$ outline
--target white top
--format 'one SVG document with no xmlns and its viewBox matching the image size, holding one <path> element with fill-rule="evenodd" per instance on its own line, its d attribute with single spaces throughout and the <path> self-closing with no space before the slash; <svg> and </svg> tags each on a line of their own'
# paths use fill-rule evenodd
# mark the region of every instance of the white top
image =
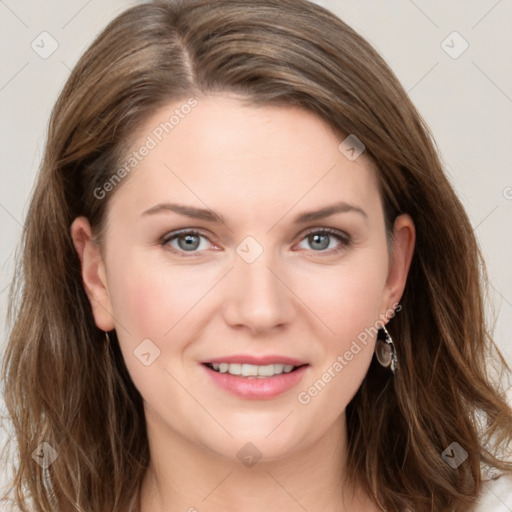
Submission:
<svg viewBox="0 0 512 512">
<path fill-rule="evenodd" d="M 482 493 L 474 512 L 512 512 L 512 475 L 508 474 L 504 474 L 493 480 L 487 480 L 483 482 Z"/>
</svg>

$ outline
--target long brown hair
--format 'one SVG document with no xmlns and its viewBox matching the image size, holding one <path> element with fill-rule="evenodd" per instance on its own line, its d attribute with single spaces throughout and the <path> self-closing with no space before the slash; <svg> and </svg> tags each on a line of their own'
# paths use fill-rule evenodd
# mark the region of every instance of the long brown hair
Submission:
<svg viewBox="0 0 512 512">
<path fill-rule="evenodd" d="M 330 12 L 304 0 L 191 0 L 183 1 L 151 1 L 123 12 L 105 28 L 75 66 L 52 111 L 46 148 L 23 231 L 21 256 L 11 290 L 8 316 L 11 329 L 3 370 L 5 400 L 18 446 L 11 489 L 19 509 L 39 512 L 100 511 L 126 512 L 150 460 L 142 400 L 125 367 L 114 330 L 109 347 L 97 326 L 81 278 L 80 263 L 70 236 L 70 225 L 77 216 L 87 216 L 101 244 L 106 209 L 117 188 L 99 200 L 97 192 L 121 166 L 141 124 L 163 104 L 216 92 L 235 92 L 255 105 L 294 105 L 318 114 L 339 133 L 357 135 L 377 169 L 389 235 L 398 213 L 409 213 L 416 224 L 416 246 L 399 314 L 387 325 L 397 349 L 400 368 L 394 376 L 373 361 L 359 390 L 347 408 L 348 470 L 385 511 L 410 508 L 416 511 L 468 511 L 481 490 L 481 464 L 512 472 L 512 463 L 497 456 L 512 442 L 512 411 L 504 395 L 502 374 L 510 370 L 490 336 L 484 316 L 485 268 L 469 219 L 443 171 L 430 131 L 385 61 L 362 37 Z M 441 453 L 455 440 L 468 453 L 468 459 L 454 470 L 442 458 Z M 46 470 L 33 460 L 32 454 L 44 441 L 56 450 L 58 457 Z M 486 363 L 491 356 L 500 375 L 495 378 Z"/>
</svg>

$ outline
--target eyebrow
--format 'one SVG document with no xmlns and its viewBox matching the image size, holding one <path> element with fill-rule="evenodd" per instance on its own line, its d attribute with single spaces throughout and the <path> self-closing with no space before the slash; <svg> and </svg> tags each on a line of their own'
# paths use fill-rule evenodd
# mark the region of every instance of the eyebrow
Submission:
<svg viewBox="0 0 512 512">
<path fill-rule="evenodd" d="M 225 223 L 224 217 L 208 209 L 204 209 L 173 203 L 160 203 L 143 212 L 141 216 L 153 215 L 163 213 L 172 212 L 192 218 L 214 223 Z M 354 212 L 359 214 L 368 219 L 366 212 L 359 207 L 345 202 L 339 202 L 314 211 L 304 212 L 295 217 L 293 221 L 294 225 L 322 219 L 340 213 Z"/>
</svg>

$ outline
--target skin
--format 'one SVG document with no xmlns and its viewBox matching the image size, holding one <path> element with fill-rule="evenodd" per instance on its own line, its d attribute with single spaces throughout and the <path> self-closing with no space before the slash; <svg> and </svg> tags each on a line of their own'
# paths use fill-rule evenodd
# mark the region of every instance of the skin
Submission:
<svg viewBox="0 0 512 512">
<path fill-rule="evenodd" d="M 346 407 L 365 378 L 374 351 L 375 338 L 371 336 L 349 363 L 306 405 L 298 402 L 298 393 L 308 389 L 350 346 L 360 333 L 391 313 L 402 296 L 413 252 L 415 234 L 413 221 L 406 213 L 395 220 L 392 257 L 386 242 L 383 211 L 374 169 L 364 154 L 352 162 L 337 148 L 342 140 L 320 117 L 297 108 L 246 106 L 233 96 L 223 94 L 200 98 L 196 107 L 156 146 L 106 199 L 109 203 L 105 244 L 102 250 L 96 245 L 86 217 L 75 219 L 70 230 L 82 265 L 82 275 L 97 326 L 105 331 L 116 329 L 124 359 L 134 383 L 143 397 L 152 460 L 141 487 L 140 512 L 241 510 L 245 512 L 294 510 L 370 512 L 380 510 L 359 488 L 343 484 L 346 449 Z M 200 362 L 233 354 L 281 354 L 310 363 L 299 385 L 276 398 L 261 400 L 239 398 L 214 385 Z M 141 213 L 165 201 L 214 210 L 224 218 L 224 224 L 192 219 L 169 211 L 146 216 Z M 295 216 L 342 200 L 363 209 L 365 215 L 351 211 L 299 225 L 293 223 Z M 182 102 L 166 105 L 142 126 L 135 147 L 140 147 L 158 124 L 169 117 Z M 186 252 L 183 237 L 161 245 L 159 239 L 184 227 L 197 230 L 205 237 L 193 239 L 193 252 Z M 235 251 L 248 235 L 254 238 L 264 251 L 250 264 Z M 133 352 L 147 338 L 161 351 L 159 357 L 146 367 Z M 242 464 L 236 454 L 248 441 L 257 447 L 263 458 L 251 468 Z M 316 242 L 306 234 L 312 229 L 331 228 L 352 237 L 349 245 L 329 235 Z"/>
</svg>

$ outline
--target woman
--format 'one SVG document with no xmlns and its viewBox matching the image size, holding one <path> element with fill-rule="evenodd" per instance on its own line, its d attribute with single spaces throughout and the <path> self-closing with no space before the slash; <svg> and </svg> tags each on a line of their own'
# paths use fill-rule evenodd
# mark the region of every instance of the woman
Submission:
<svg viewBox="0 0 512 512">
<path fill-rule="evenodd" d="M 19 463 L 12 487 L 21 510 L 47 511 L 290 510 L 382 511 L 469 511 L 489 492 L 483 480 L 498 471 L 502 482 L 509 478 L 512 413 L 499 382 L 491 379 L 485 361 L 492 353 L 497 368 L 510 371 L 486 330 L 480 275 L 486 273 L 468 218 L 445 176 L 426 126 L 387 65 L 359 35 L 328 11 L 302 0 L 191 0 L 186 2 L 154 1 L 122 12 L 100 35 L 76 65 L 52 112 L 46 151 L 26 222 L 22 267 L 12 293 L 20 293 L 19 307 L 11 306 L 12 329 L 4 365 L 5 398 L 18 440 Z"/>
</svg>

